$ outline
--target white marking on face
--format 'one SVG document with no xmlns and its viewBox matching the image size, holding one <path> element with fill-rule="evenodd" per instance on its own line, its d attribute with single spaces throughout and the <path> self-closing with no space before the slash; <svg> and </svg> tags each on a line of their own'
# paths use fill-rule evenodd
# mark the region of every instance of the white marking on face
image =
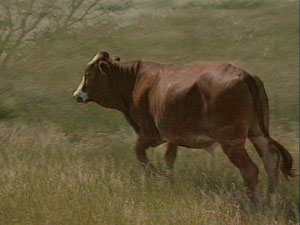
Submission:
<svg viewBox="0 0 300 225">
<path fill-rule="evenodd" d="M 82 88 L 84 84 L 85 80 L 84 81 L 84 77 L 83 77 L 77 89 L 74 93 L 73 95 L 76 96 L 80 93 L 82 92 Z"/>
<path fill-rule="evenodd" d="M 93 64 L 94 62 L 98 60 L 99 56 L 100 56 L 98 52 L 88 64 L 89 65 Z"/>
<path fill-rule="evenodd" d="M 87 93 L 83 92 L 82 90 L 84 83 L 85 82 L 84 77 L 83 77 L 77 89 L 74 93 L 73 95 L 76 99 L 76 97 L 81 97 L 84 103 L 85 102 L 88 100 L 88 96 Z"/>
</svg>

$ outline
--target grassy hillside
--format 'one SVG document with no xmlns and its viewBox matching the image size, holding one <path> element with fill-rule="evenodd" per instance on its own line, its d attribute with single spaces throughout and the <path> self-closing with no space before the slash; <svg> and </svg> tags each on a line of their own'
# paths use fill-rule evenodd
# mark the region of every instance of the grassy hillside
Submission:
<svg viewBox="0 0 300 225">
<path fill-rule="evenodd" d="M 120 56 L 123 61 L 139 59 L 187 64 L 192 64 L 201 61 L 231 60 L 251 72 L 259 75 L 264 82 L 270 100 L 271 122 L 271 135 L 287 147 L 294 157 L 298 169 L 298 93 L 298 10 L 296 1 L 243 1 L 239 0 L 225 1 L 159 1 L 137 0 L 125 6 L 113 0 L 108 7 L 114 9 L 110 15 L 98 15 L 104 21 L 91 28 L 87 25 L 71 34 L 57 34 L 55 39 L 42 40 L 35 46 L 22 48 L 22 57 L 16 56 L 11 64 L 0 70 L 1 81 L 0 126 L 0 224 L 165 224 L 296 224 L 298 216 L 298 177 L 288 183 L 282 178 L 280 197 L 270 204 L 265 204 L 266 178 L 260 160 L 249 144 L 248 152 L 260 168 L 261 195 L 263 202 L 262 209 L 252 210 L 245 197 L 242 180 L 238 171 L 226 158 L 221 149 L 217 150 L 214 169 L 211 165 L 211 156 L 200 150 L 180 149 L 174 179 L 146 177 L 135 158 L 133 150 L 135 134 L 118 112 L 102 108 L 92 103 L 84 106 L 76 104 L 71 97 L 81 78 L 86 64 L 99 50 Z M 149 156 L 157 167 L 164 169 L 164 147 L 149 151 Z"/>
</svg>

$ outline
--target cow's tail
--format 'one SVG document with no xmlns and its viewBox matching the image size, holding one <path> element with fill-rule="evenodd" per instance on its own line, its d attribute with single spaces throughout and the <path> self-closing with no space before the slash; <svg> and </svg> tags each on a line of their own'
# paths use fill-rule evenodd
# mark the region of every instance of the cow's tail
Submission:
<svg viewBox="0 0 300 225">
<path fill-rule="evenodd" d="M 243 77 L 245 82 L 246 82 L 253 100 L 254 107 L 256 111 L 258 120 L 259 126 L 263 133 L 266 138 L 267 138 L 272 149 L 276 150 L 280 154 L 282 161 L 280 168 L 282 172 L 286 178 L 296 176 L 293 167 L 293 159 L 291 155 L 285 147 L 280 144 L 270 137 L 269 132 L 269 112 L 268 99 L 262 81 L 256 76 L 245 73 Z"/>
</svg>

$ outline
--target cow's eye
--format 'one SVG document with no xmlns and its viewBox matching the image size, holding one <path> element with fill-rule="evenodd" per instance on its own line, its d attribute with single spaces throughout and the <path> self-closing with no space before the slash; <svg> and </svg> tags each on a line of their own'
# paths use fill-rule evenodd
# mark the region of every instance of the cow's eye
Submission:
<svg viewBox="0 0 300 225">
<path fill-rule="evenodd" d="M 86 73 L 86 76 L 89 77 L 93 74 L 90 73 Z"/>
</svg>

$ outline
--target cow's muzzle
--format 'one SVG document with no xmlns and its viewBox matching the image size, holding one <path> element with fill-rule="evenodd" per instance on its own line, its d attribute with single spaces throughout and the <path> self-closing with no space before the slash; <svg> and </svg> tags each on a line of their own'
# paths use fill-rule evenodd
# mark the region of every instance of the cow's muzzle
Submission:
<svg viewBox="0 0 300 225">
<path fill-rule="evenodd" d="M 79 93 L 75 93 L 73 96 L 74 100 L 79 103 L 87 103 L 89 100 L 87 94 L 83 92 Z"/>
</svg>

